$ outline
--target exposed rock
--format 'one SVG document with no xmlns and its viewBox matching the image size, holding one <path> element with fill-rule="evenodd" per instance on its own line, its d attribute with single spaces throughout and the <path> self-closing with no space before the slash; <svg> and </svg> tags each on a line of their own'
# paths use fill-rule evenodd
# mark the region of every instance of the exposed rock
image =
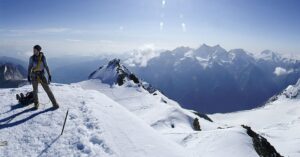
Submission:
<svg viewBox="0 0 300 157">
<path fill-rule="evenodd" d="M 251 129 L 251 127 L 244 125 L 241 126 L 247 130 L 247 134 L 252 138 L 253 144 L 254 147 L 256 151 L 260 157 L 282 157 L 276 150 L 267 140 L 267 139 L 258 134 Z"/>
<path fill-rule="evenodd" d="M 193 122 L 193 126 L 194 130 L 198 131 L 202 131 L 201 130 L 200 124 L 198 118 L 195 118 Z"/>
</svg>

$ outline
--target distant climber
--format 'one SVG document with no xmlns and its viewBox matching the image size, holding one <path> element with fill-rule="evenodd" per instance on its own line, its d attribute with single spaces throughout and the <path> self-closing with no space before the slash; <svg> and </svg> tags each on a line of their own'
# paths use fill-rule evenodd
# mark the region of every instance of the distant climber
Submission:
<svg viewBox="0 0 300 157">
<path fill-rule="evenodd" d="M 47 94 L 52 103 L 54 108 L 59 108 L 59 106 L 48 84 L 50 84 L 51 80 L 51 76 L 50 71 L 47 64 L 46 58 L 43 52 L 40 51 L 42 50 L 41 46 L 37 45 L 36 44 L 33 48 L 33 52 L 34 54 L 30 57 L 29 61 L 28 72 L 28 82 L 31 83 L 32 83 L 33 89 L 34 105 L 35 109 L 38 109 L 39 105 L 38 94 L 38 83 L 40 83 Z M 45 76 L 45 69 L 46 69 L 48 76 L 48 82 Z"/>
</svg>

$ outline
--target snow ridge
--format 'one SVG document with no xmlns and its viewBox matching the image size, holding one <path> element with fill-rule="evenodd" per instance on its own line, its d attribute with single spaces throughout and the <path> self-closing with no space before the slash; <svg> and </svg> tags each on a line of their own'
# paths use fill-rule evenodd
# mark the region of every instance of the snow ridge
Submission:
<svg viewBox="0 0 300 157">
<path fill-rule="evenodd" d="M 295 85 L 289 85 L 283 92 L 284 95 L 288 98 L 297 98 L 299 96 L 300 90 L 300 78 Z"/>
</svg>

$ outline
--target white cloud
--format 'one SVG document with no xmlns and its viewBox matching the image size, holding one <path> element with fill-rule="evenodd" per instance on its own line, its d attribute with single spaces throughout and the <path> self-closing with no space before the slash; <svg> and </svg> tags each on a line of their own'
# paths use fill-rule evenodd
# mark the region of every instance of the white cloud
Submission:
<svg viewBox="0 0 300 157">
<path fill-rule="evenodd" d="M 59 33 L 68 31 L 71 29 L 65 28 L 43 28 L 41 29 L 16 29 L 8 30 L 9 32 L 16 33 Z"/>
<path fill-rule="evenodd" d="M 36 30 L 36 32 L 41 33 L 58 33 L 65 32 L 71 30 L 68 28 L 46 28 L 42 29 Z"/>
<path fill-rule="evenodd" d="M 68 28 L 59 27 L 57 28 L 53 27 L 55 28 L 48 28 L 32 29 L 2 29 L 1 31 L 4 35 L 12 37 L 22 36 L 26 36 L 34 34 L 53 34 L 58 33 L 69 32 L 72 30 Z"/>
<path fill-rule="evenodd" d="M 73 42 L 79 42 L 83 40 L 75 39 L 66 39 L 66 41 Z"/>
<path fill-rule="evenodd" d="M 27 54 L 32 54 L 32 46 L 38 44 L 42 46 L 44 52 L 47 53 L 47 56 L 50 57 L 65 55 L 80 55 L 89 56 L 110 53 L 120 53 L 128 51 L 140 46 L 140 43 L 136 42 L 126 41 L 121 41 L 103 40 L 105 39 L 99 40 L 79 40 L 75 38 L 65 38 L 67 39 L 49 40 L 44 40 L 22 39 L 17 40 L 13 39 L 0 39 L 0 55 L 9 56 L 17 56 L 24 57 L 29 55 Z"/>
<path fill-rule="evenodd" d="M 150 44 L 146 44 L 142 45 L 139 49 L 135 50 L 132 51 L 131 54 L 132 57 L 129 58 L 124 62 L 131 66 L 139 65 L 143 67 L 147 66 L 148 61 L 151 59 L 160 55 L 160 50 L 156 49 L 156 48 L 155 44 L 151 43 Z"/>
<path fill-rule="evenodd" d="M 285 75 L 293 72 L 294 70 L 293 69 L 287 70 L 281 67 L 276 67 L 274 71 L 274 74 L 278 76 Z"/>
<path fill-rule="evenodd" d="M 147 43 L 149 44 L 144 44 L 138 48 L 141 52 L 142 51 L 151 50 L 152 51 L 156 49 L 156 47 L 154 43 Z"/>
</svg>

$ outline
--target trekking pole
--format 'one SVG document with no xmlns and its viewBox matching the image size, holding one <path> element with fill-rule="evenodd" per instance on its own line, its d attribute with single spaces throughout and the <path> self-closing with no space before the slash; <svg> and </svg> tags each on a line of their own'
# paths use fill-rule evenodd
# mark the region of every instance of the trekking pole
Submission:
<svg viewBox="0 0 300 157">
<path fill-rule="evenodd" d="M 61 133 L 62 136 L 65 126 L 66 120 L 67 120 L 68 112 L 69 108 L 66 113 L 66 115 L 64 121 L 63 127 Z"/>
</svg>

